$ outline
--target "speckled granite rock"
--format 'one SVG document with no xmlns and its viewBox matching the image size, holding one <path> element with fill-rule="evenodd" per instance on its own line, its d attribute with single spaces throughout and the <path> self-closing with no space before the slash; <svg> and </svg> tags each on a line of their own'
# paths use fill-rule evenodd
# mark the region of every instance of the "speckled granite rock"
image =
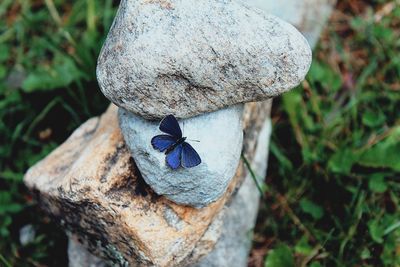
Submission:
<svg viewBox="0 0 400 267">
<path fill-rule="evenodd" d="M 136 167 L 125 144 L 118 126 L 117 108 L 113 106 L 100 118 L 93 118 L 76 130 L 68 140 L 49 155 L 30 169 L 24 177 L 24 181 L 46 212 L 62 225 L 67 231 L 79 236 L 81 244 L 95 255 L 119 265 L 142 266 L 175 266 L 188 262 L 194 262 L 211 251 L 218 237 L 218 231 L 213 230 L 213 235 L 208 231 L 234 191 L 240 186 L 245 174 L 242 164 L 238 167 L 235 177 L 229 185 L 224 195 L 217 201 L 202 209 L 197 209 L 178 205 L 155 193 L 146 185 Z M 249 159 L 252 160 L 256 147 L 258 134 L 268 113 L 268 106 L 262 103 L 252 103 L 245 106 L 243 123 L 245 127 L 244 147 Z"/>
<path fill-rule="evenodd" d="M 137 0 L 133 1 L 123 0 L 99 57 L 97 69 L 97 77 L 102 91 L 114 104 L 148 119 L 159 119 L 171 113 L 180 118 L 185 118 L 216 110 L 239 103 L 263 100 L 276 96 L 298 85 L 306 75 L 311 62 L 311 51 L 305 38 L 291 25 L 274 16 L 266 14 L 262 11 L 232 0 Z"/>
<path fill-rule="evenodd" d="M 202 161 L 200 165 L 192 168 L 180 168 L 176 170 L 171 169 L 166 163 L 165 154 L 154 149 L 151 144 L 151 140 L 155 135 L 162 134 L 159 129 L 159 121 L 148 121 L 139 116 L 119 108 L 119 122 L 123 136 L 141 174 L 145 181 L 157 194 L 162 195 L 176 203 L 193 206 L 197 208 L 203 207 L 216 200 L 222 196 L 235 173 L 239 163 L 243 140 L 243 127 L 241 121 L 243 110 L 243 105 L 237 105 L 228 108 L 179 121 L 184 136 L 200 142 L 187 141 L 193 146 L 200 156 Z"/>
</svg>

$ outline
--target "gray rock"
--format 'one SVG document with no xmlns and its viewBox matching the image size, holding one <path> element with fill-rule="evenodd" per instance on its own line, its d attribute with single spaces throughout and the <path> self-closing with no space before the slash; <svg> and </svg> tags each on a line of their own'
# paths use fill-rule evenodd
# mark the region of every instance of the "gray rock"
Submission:
<svg viewBox="0 0 400 267">
<path fill-rule="evenodd" d="M 247 266 L 248 256 L 252 241 L 252 232 L 256 220 L 259 203 L 259 194 L 255 182 L 249 173 L 236 195 L 232 198 L 232 202 L 224 208 L 225 216 L 223 219 L 223 227 L 222 234 L 215 247 L 214 250 L 192 267 L 243 267 Z M 256 175 L 260 183 L 262 183 L 266 174 L 268 158 L 269 144 L 271 129 L 271 119 L 266 120 L 258 138 L 258 142 L 253 161 L 251 166 Z"/>
<path fill-rule="evenodd" d="M 19 232 L 19 237 L 20 243 L 24 246 L 29 244 L 33 242 L 35 238 L 36 232 L 32 224 L 29 224 L 22 227 Z"/>
<path fill-rule="evenodd" d="M 302 34 L 304 35 L 311 47 L 315 46 L 320 36 L 320 34 L 325 24 L 331 13 L 336 0 L 281 0 L 277 1 L 255 0 L 240 0 L 248 4 L 259 8 L 267 13 L 273 14 L 297 27 Z"/>
<path fill-rule="evenodd" d="M 151 145 L 152 136 L 163 133 L 158 130 L 159 122 L 146 120 L 141 117 L 122 109 L 119 110 L 119 118 L 121 130 L 127 145 L 145 181 L 157 193 L 177 203 L 198 207 L 202 207 L 220 198 L 225 191 L 237 168 L 239 163 L 243 140 L 242 120 L 243 106 L 237 105 L 229 108 L 180 121 L 184 136 L 201 142 L 194 142 L 188 141 L 195 149 L 202 159 L 202 163 L 195 167 L 187 169 L 181 168 L 173 170 L 167 166 L 164 154 L 154 149 Z"/>
<path fill-rule="evenodd" d="M 71 267 L 105 267 L 110 266 L 112 265 L 107 265 L 107 263 L 101 259 L 96 256 L 93 255 L 89 252 L 86 249 L 83 245 L 78 242 L 78 240 L 77 236 L 70 234 L 68 240 L 68 257 L 69 261 L 68 266 Z"/>
<path fill-rule="evenodd" d="M 188 261 L 181 264 L 178 266 L 205 267 L 243 267 L 247 266 L 248 253 L 251 243 L 251 234 L 255 221 L 258 208 L 259 198 L 255 184 L 250 175 L 248 173 L 243 183 L 237 193 L 233 195 L 231 200 L 214 218 L 212 222 L 191 253 Z M 271 120 L 267 119 L 257 138 L 257 146 L 251 166 L 254 171 L 260 178 L 265 176 L 268 159 L 268 151 L 271 129 Z M 105 260 L 100 260 L 79 243 L 75 235 L 69 235 L 68 255 L 70 267 L 81 266 L 107 266 Z"/>
<path fill-rule="evenodd" d="M 267 99 L 287 91 L 300 83 L 308 71 L 311 61 L 311 51 L 305 38 L 291 25 L 272 15 L 266 15 L 263 11 L 232 0 L 139 0 L 131 1 L 123 0 L 98 60 L 97 75 L 100 87 L 104 94 L 118 106 L 149 119 L 161 118 L 168 114 L 173 114 L 182 119 L 223 108 L 234 104 Z"/>
</svg>

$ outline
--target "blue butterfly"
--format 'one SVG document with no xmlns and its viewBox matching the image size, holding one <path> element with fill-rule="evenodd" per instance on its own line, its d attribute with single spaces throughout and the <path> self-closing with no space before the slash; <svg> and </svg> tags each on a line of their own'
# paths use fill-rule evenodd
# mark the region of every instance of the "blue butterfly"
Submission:
<svg viewBox="0 0 400 267">
<path fill-rule="evenodd" d="M 172 115 L 168 115 L 162 120 L 160 124 L 159 129 L 166 134 L 158 135 L 153 137 L 151 141 L 153 148 L 161 152 L 165 151 L 166 157 L 166 161 L 169 167 L 173 169 L 177 169 L 181 166 L 185 168 L 189 168 L 197 166 L 201 163 L 201 158 L 195 150 L 189 143 L 185 142 L 186 137 L 182 137 L 182 132 L 178 122 L 176 118 Z"/>
</svg>

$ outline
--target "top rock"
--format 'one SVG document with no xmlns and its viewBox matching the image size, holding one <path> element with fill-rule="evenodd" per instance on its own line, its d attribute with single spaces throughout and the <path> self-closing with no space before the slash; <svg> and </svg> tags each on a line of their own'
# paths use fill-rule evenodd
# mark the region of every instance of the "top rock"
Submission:
<svg viewBox="0 0 400 267">
<path fill-rule="evenodd" d="M 311 50 L 306 40 L 294 27 L 274 16 L 268 15 L 257 9 L 249 7 L 242 3 L 230 0 L 123 0 L 98 60 L 97 75 L 101 90 L 115 104 L 148 119 L 158 119 L 173 113 L 176 117 L 185 118 L 216 110 L 238 103 L 263 100 L 280 94 L 296 86 L 304 79 L 311 62 Z"/>
</svg>

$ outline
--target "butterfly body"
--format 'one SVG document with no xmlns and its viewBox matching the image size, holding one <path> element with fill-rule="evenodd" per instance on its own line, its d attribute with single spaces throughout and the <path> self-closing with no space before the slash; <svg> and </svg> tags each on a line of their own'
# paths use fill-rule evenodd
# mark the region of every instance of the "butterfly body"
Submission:
<svg viewBox="0 0 400 267">
<path fill-rule="evenodd" d="M 165 151 L 165 154 L 168 154 L 173 150 L 179 145 L 180 145 L 185 142 L 185 141 L 187 138 L 188 137 L 183 137 L 179 139 L 178 139 L 175 144 L 174 144 Z"/>
<path fill-rule="evenodd" d="M 151 143 L 153 148 L 161 152 L 165 152 L 166 156 L 166 162 L 169 167 L 173 169 L 177 169 L 181 166 L 185 168 L 189 168 L 194 167 L 200 164 L 201 162 L 200 156 L 198 154 L 190 144 L 186 142 L 187 138 L 182 136 L 182 132 L 178 123 L 176 119 L 173 115 L 168 115 L 161 121 L 159 129 L 166 134 L 157 135 L 152 138 Z"/>
</svg>

